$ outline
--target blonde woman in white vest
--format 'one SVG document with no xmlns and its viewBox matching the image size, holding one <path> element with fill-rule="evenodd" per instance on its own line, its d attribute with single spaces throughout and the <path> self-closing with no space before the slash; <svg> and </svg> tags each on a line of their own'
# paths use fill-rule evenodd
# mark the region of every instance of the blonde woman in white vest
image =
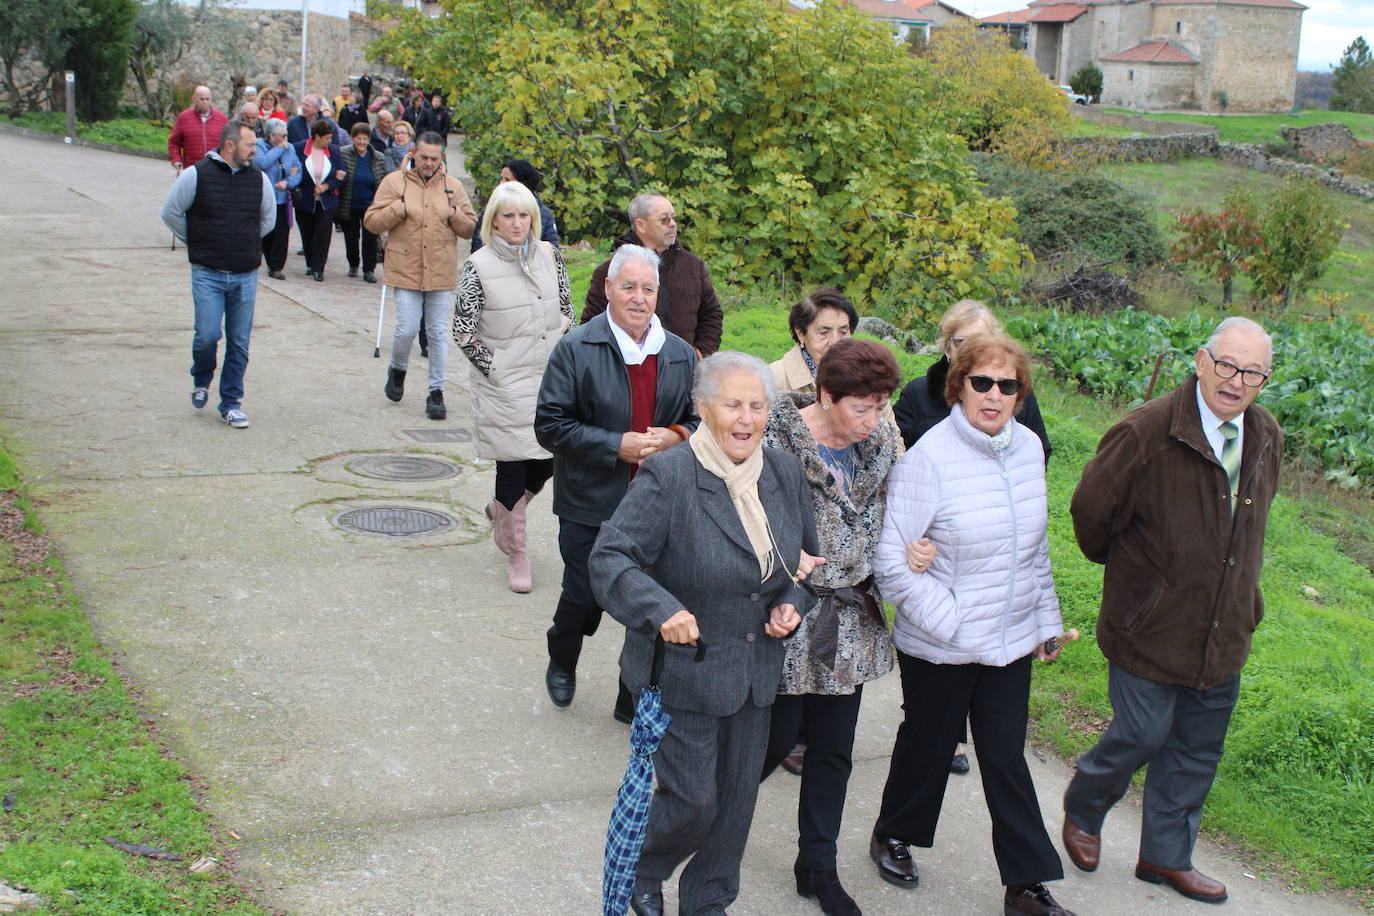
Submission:
<svg viewBox="0 0 1374 916">
<path fill-rule="evenodd" d="M 507 580 L 512 592 L 528 592 L 532 587 L 525 533 L 525 508 L 554 473 L 554 458 L 534 440 L 534 407 L 551 349 L 573 324 L 573 297 L 562 255 L 550 242 L 540 242 L 539 206 L 530 190 L 516 180 L 497 185 L 481 217 L 482 246 L 463 262 L 463 274 L 458 283 L 458 304 L 453 312 L 453 337 L 471 364 L 469 372 L 473 403 L 473 436 L 478 456 L 496 461 L 496 496 L 485 508 L 495 528 L 496 545 L 506 554 Z"/>
<path fill-rule="evenodd" d="M 533 192 L 517 181 L 498 184 L 486 205 L 479 230 L 483 246 L 463 264 L 454 318 L 453 337 L 469 361 L 474 412 L 474 439 L 478 456 L 496 461 L 495 496 L 485 510 L 494 525 L 494 541 L 507 557 L 508 586 L 515 592 L 529 592 L 532 587 L 526 532 L 526 506 L 553 474 L 552 456 L 538 445 L 532 428 L 538 391 L 550 351 L 575 321 L 567 272 L 558 248 L 540 240 L 541 214 Z"/>
</svg>

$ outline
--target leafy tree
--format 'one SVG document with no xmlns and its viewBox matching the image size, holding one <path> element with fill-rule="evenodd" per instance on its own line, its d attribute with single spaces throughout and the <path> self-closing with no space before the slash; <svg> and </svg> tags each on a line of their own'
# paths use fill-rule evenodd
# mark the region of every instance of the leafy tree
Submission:
<svg viewBox="0 0 1374 916">
<path fill-rule="evenodd" d="M 1103 88 L 1104 74 L 1093 62 L 1089 61 L 1077 70 L 1069 79 L 1069 86 L 1076 93 L 1088 96 L 1093 101 L 1100 97 Z"/>
<path fill-rule="evenodd" d="M 1358 36 L 1345 50 L 1340 61 L 1333 69 L 1332 88 L 1329 105 L 1332 110 L 1342 110 L 1369 113 L 1374 113 L 1374 56 L 1363 36 Z"/>
<path fill-rule="evenodd" d="M 61 67 L 65 55 L 71 44 L 71 32 L 83 24 L 88 14 L 77 0 L 4 0 L 4 8 L 0 18 L 0 67 L 3 71 L 4 88 L 9 97 L 8 113 L 15 118 L 27 108 L 37 110 L 41 102 L 49 93 L 52 74 Z M 35 64 L 35 70 L 30 79 L 23 79 L 18 73 L 21 63 Z"/>
<path fill-rule="evenodd" d="M 1270 197 L 1261 220 L 1262 245 L 1249 263 L 1247 271 L 1261 293 L 1278 299 L 1286 310 L 1293 298 L 1323 274 L 1344 233 L 1344 227 L 1333 203 L 1327 200 L 1319 185 L 1313 180 L 1291 175 Z"/>
<path fill-rule="evenodd" d="M 1223 287 L 1223 302 L 1229 304 L 1232 300 L 1234 278 L 1244 271 L 1249 261 L 1258 251 L 1263 241 L 1257 203 L 1248 188 L 1238 184 L 1223 198 L 1221 211 L 1214 213 L 1199 209 L 1178 215 L 1177 225 L 1180 235 L 1173 247 L 1172 254 L 1175 261 L 1195 265 L 1221 282 Z"/>
<path fill-rule="evenodd" d="M 901 297 L 903 310 L 935 309 L 961 297 L 994 295 L 1013 286 L 1025 251 L 1007 234 L 1013 217 L 1007 204 L 980 196 L 952 115 L 936 102 L 955 95 L 926 60 L 913 57 L 881 27 L 844 3 L 828 0 L 804 11 L 767 0 L 566 0 L 549 4 L 514 4 L 499 0 L 449 0 L 439 19 L 392 9 L 401 22 L 374 45 L 370 54 L 403 67 L 423 84 L 449 90 L 468 135 L 469 164 L 478 176 L 494 173 L 504 157 L 519 154 L 539 163 L 571 237 L 610 236 L 624 229 L 624 207 L 632 195 L 652 188 L 670 195 L 687 221 L 683 238 L 706 258 L 718 276 L 747 280 L 841 284 L 853 295 Z"/>
<path fill-rule="evenodd" d="M 1071 121 L 1065 96 L 1039 73 L 1033 59 L 1012 49 L 1002 30 L 979 29 L 971 22 L 961 20 L 937 29 L 924 56 L 943 83 L 937 85 L 931 104 L 954 119 L 951 125 L 973 150 L 995 149 L 1002 134 L 1011 128 L 1030 123 L 1051 125 L 1065 130 Z"/>
<path fill-rule="evenodd" d="M 75 73 L 77 114 L 83 121 L 108 120 L 114 117 L 123 92 L 130 41 L 138 11 L 134 0 L 79 0 L 87 15 L 69 31 L 70 42 L 64 65 Z"/>
<path fill-rule="evenodd" d="M 139 0 L 137 14 L 129 47 L 129 67 L 140 99 L 147 112 L 156 116 L 165 116 L 171 107 L 171 88 L 163 79 L 188 50 L 192 41 L 194 24 L 192 15 L 179 0 Z"/>
</svg>

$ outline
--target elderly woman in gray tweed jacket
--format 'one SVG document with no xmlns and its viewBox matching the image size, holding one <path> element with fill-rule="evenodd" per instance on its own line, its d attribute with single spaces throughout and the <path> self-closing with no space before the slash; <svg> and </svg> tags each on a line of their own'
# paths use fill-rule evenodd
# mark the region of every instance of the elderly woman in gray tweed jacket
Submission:
<svg viewBox="0 0 1374 916">
<path fill-rule="evenodd" d="M 893 634 L 902 681 L 905 718 L 898 731 L 871 850 L 881 878 L 901 887 L 915 887 L 918 875 L 907 846 L 932 846 L 954 749 L 966 715 L 970 721 L 993 830 L 993 848 L 1004 890 L 1004 912 L 1072 916 L 1054 900 L 1042 882 L 1063 878 L 1062 863 L 1046 831 L 1024 753 L 1032 659 L 1053 660 L 1059 650 L 1048 641 L 1061 635 L 1063 627 L 1048 554 L 1045 470 L 1041 439 L 1013 418 L 1031 391 L 1029 361 L 1020 345 L 1003 335 L 971 335 L 957 350 L 946 380 L 945 397 L 951 412 L 908 450 L 891 475 L 882 535 L 875 556 L 875 576 L 884 596 L 897 607 Z M 939 550 L 927 573 L 915 574 L 907 564 L 907 544 L 925 534 Z"/>
<path fill-rule="evenodd" d="M 764 444 L 791 452 L 799 459 L 808 484 L 824 563 L 810 577 L 820 599 L 788 641 L 763 772 L 765 779 L 790 751 L 800 734 L 806 738 L 798 812 L 798 854 L 794 869 L 798 894 L 816 897 L 828 916 L 856 916 L 861 912 L 838 880 L 836 846 L 851 768 L 851 754 L 864 683 L 889 673 L 893 664 L 892 647 L 873 575 L 873 556 L 881 532 L 887 477 L 901 450 L 897 429 L 882 413 L 902 379 L 896 361 L 886 347 L 874 341 L 844 338 L 829 347 L 816 368 L 816 393 L 790 392 L 779 394 L 769 418 Z"/>
</svg>

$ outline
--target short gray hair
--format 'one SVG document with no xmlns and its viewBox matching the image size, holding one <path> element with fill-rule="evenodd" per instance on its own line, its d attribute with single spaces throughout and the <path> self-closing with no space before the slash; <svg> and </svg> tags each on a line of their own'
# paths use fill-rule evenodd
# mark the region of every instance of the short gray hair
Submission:
<svg viewBox="0 0 1374 916">
<path fill-rule="evenodd" d="M 720 351 L 698 362 L 695 366 L 692 393 L 694 400 L 703 401 L 718 395 L 721 377 L 732 371 L 740 371 L 754 373 L 763 384 L 767 401 L 771 406 L 776 394 L 772 372 L 768 365 L 756 356 L 738 351 Z"/>
<path fill-rule="evenodd" d="M 282 119 L 273 117 L 267 120 L 264 126 L 264 133 L 268 138 L 281 134 L 285 134 L 289 131 L 286 121 Z"/>
<path fill-rule="evenodd" d="M 1266 365 L 1272 366 L 1273 345 L 1271 337 L 1263 326 L 1251 319 L 1241 316 L 1232 316 L 1226 318 L 1217 325 L 1205 345 L 1209 349 L 1217 346 L 1223 336 L 1231 330 L 1242 330 L 1260 336 L 1265 343 L 1268 353 Z"/>
<path fill-rule="evenodd" d="M 632 228 L 635 221 L 649 216 L 652 201 L 659 199 L 668 199 L 664 194 L 657 192 L 645 192 L 632 199 L 627 209 L 627 213 Z"/>
<path fill-rule="evenodd" d="M 655 282 L 659 280 L 659 272 L 660 258 L 658 254 L 649 249 L 642 246 L 630 244 L 623 244 L 616 250 L 610 262 L 607 275 L 608 280 L 613 281 L 617 278 L 622 267 L 631 260 L 640 260 L 648 264 L 654 270 Z"/>
</svg>

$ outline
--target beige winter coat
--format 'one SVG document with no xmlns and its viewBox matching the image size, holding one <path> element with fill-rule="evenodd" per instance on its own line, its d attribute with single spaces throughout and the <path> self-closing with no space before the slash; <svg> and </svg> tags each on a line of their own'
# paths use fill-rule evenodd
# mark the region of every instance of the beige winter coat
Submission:
<svg viewBox="0 0 1374 916">
<path fill-rule="evenodd" d="M 504 462 L 552 457 L 536 442 L 533 425 L 537 397 L 549 353 L 572 324 L 571 301 L 565 273 L 551 243 L 535 242 L 524 259 L 519 256 L 519 250 L 496 238 L 473 254 L 465 264 L 455 320 L 455 337 L 471 361 L 469 381 L 473 404 L 475 449 L 478 456 Z"/>
<path fill-rule="evenodd" d="M 462 183 L 441 169 L 426 182 L 415 169 L 394 171 L 384 178 L 363 218 L 364 227 L 375 234 L 389 233 L 386 249 L 385 282 L 392 287 L 424 291 L 457 289 L 457 238 L 471 239 L 477 218 Z"/>
</svg>

